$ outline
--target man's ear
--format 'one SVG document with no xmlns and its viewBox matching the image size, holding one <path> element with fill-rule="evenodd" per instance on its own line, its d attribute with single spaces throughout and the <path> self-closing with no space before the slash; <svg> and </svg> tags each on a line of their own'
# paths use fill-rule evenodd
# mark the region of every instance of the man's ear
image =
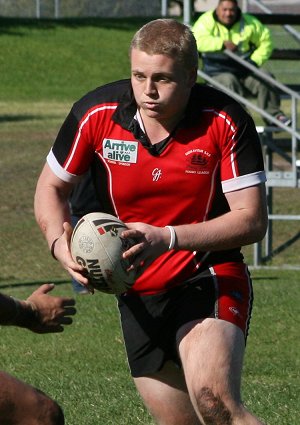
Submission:
<svg viewBox="0 0 300 425">
<path fill-rule="evenodd" d="M 193 68 L 189 71 L 188 82 L 189 87 L 193 87 L 197 80 L 197 68 Z"/>
</svg>

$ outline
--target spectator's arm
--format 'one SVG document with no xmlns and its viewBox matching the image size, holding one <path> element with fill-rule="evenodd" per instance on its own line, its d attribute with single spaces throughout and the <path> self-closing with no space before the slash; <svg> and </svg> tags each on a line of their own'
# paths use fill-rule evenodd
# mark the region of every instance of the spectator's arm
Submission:
<svg viewBox="0 0 300 425">
<path fill-rule="evenodd" d="M 262 66 L 270 57 L 272 53 L 273 49 L 273 43 L 272 39 L 271 32 L 268 28 L 259 22 L 260 21 L 255 20 L 255 26 L 256 30 L 253 34 L 253 39 L 251 40 L 256 47 L 257 47 L 252 54 L 250 58 L 258 67 Z"/>
<path fill-rule="evenodd" d="M 197 43 L 197 48 L 199 52 L 218 52 L 224 50 L 224 40 L 220 37 L 213 35 L 213 28 L 212 21 L 206 15 L 202 15 L 195 23 L 192 29 Z"/>
</svg>

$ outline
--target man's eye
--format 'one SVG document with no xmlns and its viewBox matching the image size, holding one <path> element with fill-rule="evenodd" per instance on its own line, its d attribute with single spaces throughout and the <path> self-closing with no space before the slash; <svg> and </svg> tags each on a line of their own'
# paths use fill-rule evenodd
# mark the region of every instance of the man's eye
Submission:
<svg viewBox="0 0 300 425">
<path fill-rule="evenodd" d="M 157 81 L 165 82 L 169 82 L 171 80 L 167 77 L 165 76 L 161 76 L 157 78 Z"/>
<path fill-rule="evenodd" d="M 134 77 L 138 80 L 140 81 L 144 79 L 145 77 L 141 74 L 134 74 Z"/>
</svg>

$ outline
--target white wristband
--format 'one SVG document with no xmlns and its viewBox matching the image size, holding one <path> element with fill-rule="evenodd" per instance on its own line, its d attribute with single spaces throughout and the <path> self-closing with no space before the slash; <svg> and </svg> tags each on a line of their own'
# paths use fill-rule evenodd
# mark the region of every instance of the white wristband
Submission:
<svg viewBox="0 0 300 425">
<path fill-rule="evenodd" d="M 174 249 L 174 248 L 176 241 L 176 233 L 174 227 L 172 226 L 166 225 L 168 226 L 164 226 L 170 231 L 170 243 L 168 249 L 169 251 L 173 249 Z"/>
</svg>

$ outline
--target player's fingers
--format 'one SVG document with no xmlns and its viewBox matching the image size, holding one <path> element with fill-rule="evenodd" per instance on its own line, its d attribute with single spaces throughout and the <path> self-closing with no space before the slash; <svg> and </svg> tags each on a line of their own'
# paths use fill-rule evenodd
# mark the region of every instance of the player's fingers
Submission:
<svg viewBox="0 0 300 425">
<path fill-rule="evenodd" d="M 88 273 L 86 269 L 84 269 L 83 273 L 78 273 L 70 272 L 71 275 L 75 280 L 89 291 L 89 293 L 94 294 L 94 289 L 92 285 L 91 285 L 88 276 L 87 278 Z"/>
<path fill-rule="evenodd" d="M 54 283 L 46 283 L 44 284 L 43 284 L 38 288 L 34 292 L 37 294 L 45 294 L 53 290 L 55 286 Z"/>
<path fill-rule="evenodd" d="M 63 313 L 61 313 L 65 316 L 71 315 L 75 315 L 76 313 L 76 309 L 72 307 L 68 307 L 63 309 Z"/>
<path fill-rule="evenodd" d="M 66 269 L 75 280 L 81 284 L 85 286 L 89 284 L 88 278 L 86 275 L 86 271 L 85 269 L 81 270 L 77 270 L 68 267 Z"/>
<path fill-rule="evenodd" d="M 123 238 L 127 238 L 136 239 L 138 242 L 138 239 L 140 239 L 145 235 L 142 232 L 134 228 L 129 228 L 129 226 L 128 225 L 128 229 L 124 230 L 121 235 Z"/>
<path fill-rule="evenodd" d="M 66 297 L 59 297 L 61 298 L 62 306 L 64 307 L 73 306 L 77 303 L 76 302 L 74 298 Z"/>
<path fill-rule="evenodd" d="M 67 317 L 63 316 L 62 318 L 61 316 L 60 323 L 62 325 L 69 325 L 73 323 L 73 319 L 71 317 Z"/>
<path fill-rule="evenodd" d="M 72 259 L 71 260 L 65 263 L 65 267 L 67 271 L 72 272 L 72 271 L 77 272 L 81 272 L 79 273 L 83 274 L 85 273 L 85 269 L 84 266 L 76 262 Z"/>
<path fill-rule="evenodd" d="M 146 242 L 142 242 L 134 245 L 124 252 L 122 255 L 123 258 L 128 260 L 134 262 L 133 259 L 134 259 L 144 250 L 146 246 Z"/>
<path fill-rule="evenodd" d="M 71 236 L 73 229 L 70 223 L 66 222 L 63 223 L 63 228 L 67 237 L 67 240 L 69 240 Z"/>
</svg>

